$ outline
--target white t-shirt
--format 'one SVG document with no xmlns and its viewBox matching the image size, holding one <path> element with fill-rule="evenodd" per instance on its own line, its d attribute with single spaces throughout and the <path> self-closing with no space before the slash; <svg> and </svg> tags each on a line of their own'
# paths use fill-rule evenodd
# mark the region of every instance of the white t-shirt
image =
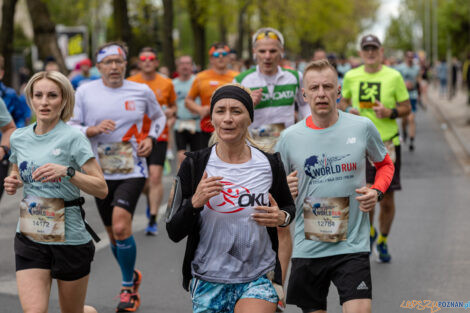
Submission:
<svg viewBox="0 0 470 313">
<path fill-rule="evenodd" d="M 143 139 L 140 134 L 145 133 L 154 138 L 158 138 L 165 126 L 166 118 L 151 89 L 146 85 L 125 80 L 120 88 L 110 88 L 104 85 L 101 78 L 79 87 L 76 93 L 76 101 L 74 111 L 74 116 L 68 123 L 78 128 L 86 135 L 86 129 L 91 126 L 95 126 L 107 119 L 113 120 L 116 124 L 115 130 L 109 134 L 103 133 L 89 139 L 92 145 L 92 150 L 101 166 L 106 180 L 117 180 L 148 176 L 146 158 L 137 156 L 138 139 Z M 118 167 L 125 163 L 125 169 L 119 171 L 105 170 L 105 162 L 108 169 L 109 163 L 116 163 Z M 108 151 L 113 151 L 114 155 L 104 161 Z M 124 146 L 123 142 L 129 142 L 132 146 Z M 150 119 L 144 123 L 145 115 Z M 119 154 L 126 154 L 121 160 Z"/>
<path fill-rule="evenodd" d="M 223 191 L 209 200 L 202 210 L 200 220 L 200 241 L 192 263 L 192 272 L 194 276 L 207 281 L 222 283 L 242 283 L 254 280 L 274 269 L 275 265 L 275 255 L 270 238 L 265 226 L 261 226 L 251 219 L 251 214 L 257 212 L 254 208 L 258 206 L 269 206 L 268 194 L 272 184 L 272 176 L 271 167 L 267 158 L 264 154 L 255 148 L 251 148 L 251 160 L 241 164 L 233 164 L 225 163 L 218 157 L 214 146 L 205 170 L 209 177 L 216 176 L 223 176 L 221 181 L 224 185 Z"/>
</svg>

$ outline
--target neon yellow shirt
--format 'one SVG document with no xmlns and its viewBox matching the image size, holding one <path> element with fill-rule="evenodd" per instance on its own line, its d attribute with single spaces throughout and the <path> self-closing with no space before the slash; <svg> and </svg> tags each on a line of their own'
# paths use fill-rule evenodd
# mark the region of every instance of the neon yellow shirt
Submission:
<svg viewBox="0 0 470 313">
<path fill-rule="evenodd" d="M 378 118 L 372 108 L 375 104 L 375 100 L 379 101 L 387 108 L 391 109 L 396 108 L 396 103 L 409 99 L 409 95 L 402 77 L 398 71 L 387 66 L 383 65 L 380 71 L 373 73 L 366 73 L 363 65 L 355 69 L 348 71 L 345 76 L 343 81 L 342 94 L 344 98 L 352 99 L 352 106 L 358 109 L 361 115 L 369 118 L 377 128 L 383 141 L 393 139 L 394 145 L 400 145 L 400 140 L 398 134 L 398 126 L 395 119 L 385 118 Z"/>
</svg>

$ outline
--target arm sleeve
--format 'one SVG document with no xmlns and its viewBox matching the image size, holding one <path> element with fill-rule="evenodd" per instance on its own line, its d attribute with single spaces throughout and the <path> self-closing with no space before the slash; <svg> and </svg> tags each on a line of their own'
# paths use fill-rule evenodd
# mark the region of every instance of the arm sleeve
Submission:
<svg viewBox="0 0 470 313">
<path fill-rule="evenodd" d="M 90 159 L 95 157 L 92 151 L 91 145 L 89 141 L 82 133 L 78 133 L 74 139 L 72 144 L 71 145 L 71 153 L 75 162 L 81 167 Z"/>
<path fill-rule="evenodd" d="M 176 211 L 171 219 L 167 221 L 166 228 L 170 239 L 175 242 L 179 242 L 189 234 L 199 219 L 199 215 L 202 208 L 194 208 L 191 201 L 192 197 L 192 193 L 193 179 L 197 179 L 191 176 L 190 160 L 187 156 L 182 163 L 177 175 L 180 178 L 182 190 L 182 200 L 181 205 Z"/>
<path fill-rule="evenodd" d="M 68 124 L 78 129 L 86 136 L 86 132 L 88 127 L 89 126 L 85 124 L 84 115 L 84 103 L 82 98 L 82 94 L 79 88 L 75 95 L 75 101 L 74 112 L 73 116 L 68 122 Z"/>
<path fill-rule="evenodd" d="M 391 159 L 387 153 L 383 161 L 379 162 L 374 162 L 376 169 L 376 174 L 375 178 L 374 183 L 371 188 L 380 190 L 383 194 L 387 191 L 393 178 L 395 168 L 393 163 Z"/>
<path fill-rule="evenodd" d="M 155 139 L 159 137 L 163 131 L 165 127 L 166 121 L 166 117 L 161 108 L 154 94 L 149 87 L 145 86 L 147 87 L 146 93 L 147 103 L 147 114 L 151 121 L 150 129 L 148 134 Z"/>
</svg>

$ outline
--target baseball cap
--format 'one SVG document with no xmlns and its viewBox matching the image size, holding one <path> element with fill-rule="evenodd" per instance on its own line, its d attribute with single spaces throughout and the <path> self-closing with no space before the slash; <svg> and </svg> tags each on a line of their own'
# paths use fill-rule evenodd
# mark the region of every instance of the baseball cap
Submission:
<svg viewBox="0 0 470 313">
<path fill-rule="evenodd" d="M 367 46 L 374 46 L 378 48 L 382 47 L 381 46 L 381 43 L 379 39 L 375 35 L 369 34 L 370 35 L 363 36 L 360 43 L 361 49 L 362 49 Z"/>
</svg>

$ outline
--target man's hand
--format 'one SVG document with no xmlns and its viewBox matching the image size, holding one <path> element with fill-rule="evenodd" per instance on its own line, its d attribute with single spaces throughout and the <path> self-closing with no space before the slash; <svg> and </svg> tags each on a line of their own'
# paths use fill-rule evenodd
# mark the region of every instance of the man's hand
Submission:
<svg viewBox="0 0 470 313">
<path fill-rule="evenodd" d="M 87 137 L 93 137 L 103 133 L 109 134 L 111 132 L 115 130 L 116 124 L 113 120 L 107 119 L 108 120 L 104 120 L 97 125 L 88 127 L 86 133 Z"/>
<path fill-rule="evenodd" d="M 293 199 L 295 200 L 298 195 L 298 176 L 297 178 L 298 171 L 296 170 L 292 172 L 287 176 L 287 182 Z"/>
<path fill-rule="evenodd" d="M 148 157 L 150 154 L 152 150 L 153 146 L 152 138 L 151 137 L 147 137 L 138 144 L 137 155 L 137 156 L 142 157 Z"/>
<path fill-rule="evenodd" d="M 375 113 L 378 118 L 387 118 L 391 116 L 392 112 L 392 110 L 388 108 L 384 107 L 384 106 L 380 101 L 376 100 L 375 102 L 377 105 L 378 106 L 374 106 L 373 109 Z"/>
<path fill-rule="evenodd" d="M 210 198 L 219 194 L 223 189 L 223 184 L 219 181 L 224 177 L 218 176 L 213 176 L 208 178 L 208 174 L 205 170 L 202 178 L 198 185 L 194 194 L 191 201 L 194 208 L 199 208 L 204 206 Z"/>
<path fill-rule="evenodd" d="M 210 106 L 200 106 L 198 110 L 198 114 L 199 114 L 201 118 L 203 118 L 209 115 L 210 113 Z"/>
<path fill-rule="evenodd" d="M 253 90 L 251 91 L 251 95 L 253 102 L 254 107 L 260 103 L 262 98 L 262 88 L 258 88 L 260 89 Z"/>
<path fill-rule="evenodd" d="M 356 115 L 360 115 L 360 113 L 358 109 L 356 108 L 351 107 L 348 111 L 348 113 L 350 113 Z"/>
<path fill-rule="evenodd" d="M 359 207 L 361 211 L 366 212 L 368 212 L 372 210 L 375 206 L 377 202 L 378 197 L 377 192 L 376 190 L 364 186 L 364 187 L 354 190 L 361 196 L 357 196 L 356 199 L 359 203 Z"/>
</svg>

